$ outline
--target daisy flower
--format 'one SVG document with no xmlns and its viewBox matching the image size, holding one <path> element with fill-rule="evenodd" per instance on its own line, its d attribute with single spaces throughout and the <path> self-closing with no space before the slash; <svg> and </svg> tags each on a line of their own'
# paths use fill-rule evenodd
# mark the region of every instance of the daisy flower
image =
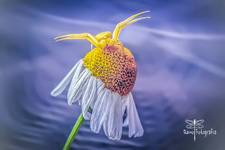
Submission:
<svg viewBox="0 0 225 150">
<path fill-rule="evenodd" d="M 143 135 L 143 130 L 134 101 L 133 97 L 131 92 L 134 86 L 136 78 L 137 70 L 135 59 L 129 49 L 123 46 L 119 39 L 119 36 L 122 30 L 127 26 L 136 22 L 151 17 L 138 17 L 141 15 L 149 11 L 143 11 L 128 18 L 124 21 L 117 24 L 113 33 L 109 32 L 103 32 L 94 36 L 88 33 L 76 34 L 70 34 L 56 37 L 56 41 L 69 40 L 87 40 L 95 47 L 80 60 L 75 65 L 65 77 L 55 88 L 51 93 L 52 96 L 57 96 L 63 92 L 64 90 L 68 88 L 67 96 L 68 104 L 78 103 L 81 106 L 82 112 L 69 137 L 67 141 L 67 146 L 71 144 L 72 140 L 76 134 L 83 120 L 90 120 L 90 127 L 93 132 L 99 133 L 102 127 L 105 134 L 109 139 L 116 140 L 120 140 L 122 133 L 122 127 L 127 125 L 129 130 L 128 135 L 130 137 L 138 137 Z"/>
</svg>

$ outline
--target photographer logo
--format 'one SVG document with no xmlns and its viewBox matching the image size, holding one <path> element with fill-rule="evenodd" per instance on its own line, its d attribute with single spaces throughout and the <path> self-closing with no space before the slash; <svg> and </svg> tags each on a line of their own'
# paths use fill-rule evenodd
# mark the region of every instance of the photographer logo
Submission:
<svg viewBox="0 0 225 150">
<path fill-rule="evenodd" d="M 210 129 L 204 129 L 204 125 L 203 125 L 205 121 L 202 119 L 198 120 L 196 119 L 190 120 L 186 119 L 185 121 L 186 125 L 185 128 L 187 128 L 183 130 L 183 133 L 186 135 L 192 135 L 195 142 L 197 137 L 197 136 L 201 136 L 208 137 L 206 136 L 216 135 L 217 133 L 217 131 L 212 128 Z"/>
</svg>

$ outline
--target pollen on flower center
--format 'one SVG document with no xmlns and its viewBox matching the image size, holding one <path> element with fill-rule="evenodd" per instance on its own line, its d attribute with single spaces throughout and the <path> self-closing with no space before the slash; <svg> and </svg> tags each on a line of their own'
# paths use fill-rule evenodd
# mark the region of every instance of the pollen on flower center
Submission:
<svg viewBox="0 0 225 150">
<path fill-rule="evenodd" d="M 122 44 L 113 44 L 115 45 L 106 46 L 104 49 L 96 48 L 92 50 L 83 58 L 84 66 L 90 70 L 93 75 L 94 76 L 102 80 L 105 85 L 105 87 L 111 90 L 111 91 L 119 93 L 121 95 L 127 95 L 132 89 L 134 85 L 136 78 L 136 63 L 133 56 L 129 50 L 121 45 Z"/>
</svg>

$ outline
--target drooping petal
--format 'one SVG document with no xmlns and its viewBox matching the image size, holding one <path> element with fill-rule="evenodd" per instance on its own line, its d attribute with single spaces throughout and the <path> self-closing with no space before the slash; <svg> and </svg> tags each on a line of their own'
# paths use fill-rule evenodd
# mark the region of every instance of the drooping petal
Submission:
<svg viewBox="0 0 225 150">
<path fill-rule="evenodd" d="M 72 95 L 72 91 L 74 86 L 78 81 L 81 76 L 83 71 L 84 71 L 83 61 L 81 59 L 81 62 L 77 68 L 76 69 L 73 76 L 72 80 L 68 89 L 67 96 L 68 99 L 69 95 Z"/>
<path fill-rule="evenodd" d="M 139 118 L 138 113 L 136 109 L 135 103 L 134 102 L 133 97 L 131 93 L 129 93 L 129 98 L 127 106 L 127 112 L 129 132 L 129 137 L 135 136 L 133 137 L 138 137 L 143 135 L 144 131 Z"/>
<path fill-rule="evenodd" d="M 72 100 L 71 98 L 71 103 L 79 102 L 78 103 L 78 105 L 81 105 L 82 101 L 82 98 L 84 94 L 84 92 L 87 88 L 88 83 L 90 79 L 91 78 L 87 78 L 87 79 L 84 83 L 84 84 L 79 87 L 81 88 L 79 88 L 75 91 L 76 92 L 72 94 L 74 94 Z"/>
<path fill-rule="evenodd" d="M 111 95 L 112 97 L 110 101 L 109 100 L 107 106 L 109 106 L 105 109 L 107 109 L 105 113 L 107 114 L 106 118 L 103 124 L 103 128 L 105 133 L 110 139 L 115 140 L 119 140 L 121 138 L 122 132 L 122 124 L 123 120 L 122 105 L 121 96 L 119 94 L 111 92 Z"/>
<path fill-rule="evenodd" d="M 88 78 L 86 81 L 82 86 L 82 88 L 79 88 L 77 94 L 77 96 L 76 94 L 72 100 L 72 103 L 74 103 L 78 101 L 78 105 L 80 105 L 81 107 L 82 101 L 82 97 L 83 99 L 84 92 L 87 88 L 87 87 L 89 80 Z"/>
<path fill-rule="evenodd" d="M 96 80 L 96 85 L 97 83 L 96 87 L 97 85 L 96 91 L 96 95 L 95 102 L 96 102 L 98 98 L 101 91 L 103 91 L 105 86 L 104 87 L 104 83 L 100 80 L 101 79 L 95 78 Z M 93 108 L 95 103 L 91 103 L 90 107 Z"/>
<path fill-rule="evenodd" d="M 84 69 L 82 73 L 81 72 L 79 79 L 78 77 L 77 83 L 76 81 L 73 85 L 72 82 L 70 86 L 71 92 L 69 93 L 68 91 L 67 97 L 69 106 L 70 105 L 74 102 L 73 101 L 74 97 L 78 94 L 79 90 L 80 87 L 81 89 L 83 85 L 90 77 L 91 73 L 86 69 Z"/>
<path fill-rule="evenodd" d="M 94 101 L 96 97 L 97 87 L 97 83 L 96 83 L 97 81 L 95 77 L 90 77 L 87 87 L 84 93 L 81 106 L 82 108 L 82 113 L 85 120 L 90 119 L 90 113 L 87 111 L 89 110 L 91 105 Z"/>
<path fill-rule="evenodd" d="M 128 126 L 129 122 L 128 123 L 127 110 L 127 106 L 129 99 L 129 94 L 125 96 L 122 96 L 122 113 L 124 116 L 126 111 L 125 121 L 124 119 L 123 123 L 123 127 Z"/>
<path fill-rule="evenodd" d="M 52 91 L 51 94 L 53 96 L 57 96 L 61 94 L 69 84 L 69 83 L 72 79 L 74 75 L 74 72 L 75 74 L 77 68 L 79 68 L 79 66 L 82 66 L 82 60 L 79 60 L 81 61 L 77 61 L 79 62 L 74 65 L 74 66 L 69 72 L 61 81 Z"/>
<path fill-rule="evenodd" d="M 92 113 L 90 121 L 90 126 L 92 131 L 96 133 L 99 133 L 100 130 L 104 120 L 105 120 L 106 114 L 106 108 L 108 104 L 106 103 L 111 100 L 109 96 L 110 96 L 109 93 L 110 93 L 109 90 L 105 89 L 98 92 L 99 93 L 96 101 L 92 109 Z"/>
</svg>

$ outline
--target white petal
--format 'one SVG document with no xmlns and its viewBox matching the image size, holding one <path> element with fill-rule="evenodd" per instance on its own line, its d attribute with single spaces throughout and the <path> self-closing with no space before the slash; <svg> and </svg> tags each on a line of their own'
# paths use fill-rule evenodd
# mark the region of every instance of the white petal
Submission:
<svg viewBox="0 0 225 150">
<path fill-rule="evenodd" d="M 73 84 L 70 85 L 71 92 L 69 93 L 68 91 L 67 96 L 68 104 L 71 105 L 75 96 L 77 96 L 78 92 L 79 92 L 79 88 L 82 88 L 83 84 L 86 84 L 84 83 L 88 80 L 86 79 L 89 79 L 91 75 L 89 71 L 86 69 L 81 73 L 81 74 L 79 78 L 78 77 L 78 81 Z"/>
<path fill-rule="evenodd" d="M 76 90 L 75 93 L 72 94 L 74 94 L 72 99 L 71 100 L 71 104 L 77 102 L 78 100 L 78 105 L 81 105 L 82 99 L 82 98 L 87 87 L 87 85 L 89 81 L 89 79 L 88 79 L 82 84 L 84 85 L 80 85 L 82 86 Z"/>
<path fill-rule="evenodd" d="M 81 78 L 82 74 L 84 71 L 83 61 L 81 59 L 81 62 L 77 68 L 76 69 L 73 76 L 72 80 L 68 89 L 67 98 L 69 94 L 70 96 L 72 93 L 73 88 L 76 83 L 78 82 L 79 78 Z"/>
<path fill-rule="evenodd" d="M 79 62 L 74 65 L 74 66 L 69 72 L 61 81 L 52 91 L 51 94 L 53 96 L 57 96 L 63 92 L 71 80 L 73 76 L 75 71 L 78 67 L 78 66 L 82 64 L 82 60 L 79 60 L 81 61 L 77 61 Z"/>
<path fill-rule="evenodd" d="M 105 120 L 106 114 L 106 109 L 105 111 L 108 101 L 110 101 L 109 95 L 109 91 L 107 90 L 102 90 L 100 91 L 99 91 L 97 99 L 92 109 L 92 113 L 90 121 L 90 126 L 92 131 L 96 133 L 99 133 L 100 130 L 104 120 Z"/>
<path fill-rule="evenodd" d="M 133 137 L 138 137 L 143 135 L 144 131 L 139 118 L 138 113 L 136 109 L 135 103 L 134 102 L 133 97 L 131 93 L 129 93 L 129 97 L 128 102 L 127 111 L 129 126 L 129 137 L 135 136 Z"/>
<path fill-rule="evenodd" d="M 82 103 L 82 113 L 85 120 L 90 119 L 90 113 L 87 111 L 90 109 L 90 105 L 92 104 L 96 97 L 97 85 L 97 79 L 94 77 L 90 77 L 88 84 L 83 96 Z"/>
<path fill-rule="evenodd" d="M 129 99 L 129 95 L 125 95 L 127 96 L 122 96 L 122 113 L 124 116 L 126 110 L 127 113 L 127 107 Z M 125 119 L 123 123 L 123 126 L 128 126 L 129 122 L 128 119 L 127 114 L 126 112 L 126 116 Z"/>
<path fill-rule="evenodd" d="M 113 96 L 112 98 L 112 92 L 110 91 L 107 99 L 104 100 L 106 100 L 106 104 L 103 111 L 105 118 L 104 116 L 105 120 L 103 120 L 103 128 L 105 133 L 108 138 L 109 136 L 108 126 L 109 118 L 109 114 L 112 104 L 114 101 L 112 100 Z"/>
<path fill-rule="evenodd" d="M 72 98 L 72 103 L 76 102 L 77 101 L 78 101 L 78 105 L 80 105 L 81 107 L 82 101 L 82 100 L 84 93 L 87 88 L 87 87 L 89 80 L 88 78 L 84 84 L 83 84 L 82 88 L 77 89 L 80 91 L 78 91 L 76 96 L 74 96 L 73 100 Z"/>
<path fill-rule="evenodd" d="M 106 119 L 103 124 L 103 128 L 105 132 L 105 133 L 110 139 L 115 140 L 119 140 L 121 138 L 122 132 L 123 112 L 122 114 L 122 100 L 120 95 L 116 93 L 112 92 L 112 98 L 109 100 L 107 109 L 105 113 L 107 113 L 107 115 Z"/>
</svg>

